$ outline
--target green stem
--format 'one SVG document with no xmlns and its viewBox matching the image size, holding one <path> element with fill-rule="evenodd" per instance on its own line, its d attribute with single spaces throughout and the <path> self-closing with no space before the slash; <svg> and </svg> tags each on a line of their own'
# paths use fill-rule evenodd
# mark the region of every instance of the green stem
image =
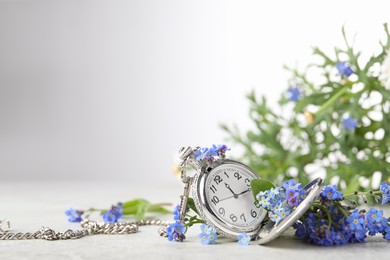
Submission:
<svg viewBox="0 0 390 260">
<path fill-rule="evenodd" d="M 91 208 L 87 210 L 82 211 L 85 212 L 100 212 L 107 211 L 107 209 L 97 209 Z"/>
<path fill-rule="evenodd" d="M 325 212 L 327 216 L 328 222 L 328 229 L 329 231 L 332 224 L 332 219 L 330 214 L 327 208 L 326 207 L 322 205 L 317 203 L 314 203 L 311 205 Z"/>
<path fill-rule="evenodd" d="M 349 217 L 349 213 L 344 209 L 342 205 L 338 203 L 334 203 L 334 204 L 341 212 L 346 218 Z"/>
<path fill-rule="evenodd" d="M 362 192 L 354 193 L 345 194 L 344 197 L 353 196 L 359 196 L 364 195 L 366 196 L 371 195 L 373 196 L 382 194 L 381 193 L 381 191 L 373 191 L 373 193 L 366 192 Z"/>
<path fill-rule="evenodd" d="M 343 95 L 346 91 L 348 89 L 347 86 L 343 86 L 340 90 L 325 102 L 320 109 L 316 112 L 315 111 L 315 115 L 317 115 L 321 113 L 334 103 L 337 99 Z"/>
</svg>

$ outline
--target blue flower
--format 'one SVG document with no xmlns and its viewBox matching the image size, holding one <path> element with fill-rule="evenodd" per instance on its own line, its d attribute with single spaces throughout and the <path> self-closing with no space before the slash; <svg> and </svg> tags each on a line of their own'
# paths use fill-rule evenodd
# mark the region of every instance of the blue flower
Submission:
<svg viewBox="0 0 390 260">
<path fill-rule="evenodd" d="M 208 159 L 207 155 L 208 157 L 208 150 L 210 149 L 206 148 L 201 148 L 203 149 L 199 149 L 195 151 L 196 159 L 198 161 L 202 160 L 206 160 Z"/>
<path fill-rule="evenodd" d="M 322 240 L 322 245 L 327 246 L 332 246 L 335 240 L 337 239 L 334 232 L 329 230 L 326 230 L 325 232 L 325 236 Z"/>
<path fill-rule="evenodd" d="M 299 203 L 299 195 L 300 195 L 298 190 L 294 189 L 287 188 L 289 189 L 286 190 L 286 194 L 288 205 L 293 206 L 297 206 Z"/>
<path fill-rule="evenodd" d="M 174 220 L 176 220 L 176 221 L 180 219 L 180 206 L 178 205 L 174 208 L 173 215 Z"/>
<path fill-rule="evenodd" d="M 390 184 L 389 186 L 386 182 L 382 182 L 380 185 L 380 191 L 383 193 L 389 193 L 390 191 L 390 186 L 389 188 Z"/>
<path fill-rule="evenodd" d="M 349 130 L 354 130 L 357 126 L 357 121 L 350 116 L 346 118 L 345 117 L 342 121 L 342 124 L 344 128 L 344 129 Z"/>
<path fill-rule="evenodd" d="M 202 232 L 199 236 L 202 244 L 210 244 L 210 234 L 203 233 Z"/>
<path fill-rule="evenodd" d="M 169 241 L 172 241 L 173 239 L 173 235 L 175 232 L 173 225 L 174 224 L 169 224 L 167 227 L 166 233 Z"/>
<path fill-rule="evenodd" d="M 367 228 L 369 232 L 369 235 L 373 236 L 374 235 L 378 233 L 382 233 L 384 231 L 385 227 L 383 224 L 383 219 L 384 221 L 383 215 L 383 211 L 381 210 L 378 211 L 377 209 L 373 208 L 372 208 L 365 214 L 366 218 L 366 222 Z"/>
<path fill-rule="evenodd" d="M 295 181 L 292 179 L 291 179 L 287 181 L 283 183 L 282 182 L 282 186 L 285 190 L 290 189 L 301 189 L 302 187 L 300 183 L 295 184 Z"/>
<path fill-rule="evenodd" d="M 325 186 L 324 187 L 320 195 L 322 195 L 320 196 L 329 200 L 332 200 L 343 199 L 343 194 L 339 191 L 338 190 L 336 185 L 331 186 L 329 185 Z"/>
<path fill-rule="evenodd" d="M 185 239 L 185 235 L 184 234 L 186 230 L 184 224 L 178 221 L 177 221 L 174 223 L 168 224 L 166 232 L 167 236 L 167 239 L 170 241 L 174 241 L 181 242 Z"/>
<path fill-rule="evenodd" d="M 308 226 L 310 227 L 314 227 L 317 220 L 317 219 L 313 213 L 310 213 L 308 217 L 305 220 Z"/>
<path fill-rule="evenodd" d="M 216 233 L 216 231 L 214 227 L 209 226 L 205 224 L 203 224 L 199 227 L 201 228 L 201 232 L 207 234 Z"/>
<path fill-rule="evenodd" d="M 185 227 L 183 223 L 176 221 L 178 222 L 175 222 L 173 226 L 174 230 L 177 234 L 184 234 L 185 230 Z"/>
<path fill-rule="evenodd" d="M 364 229 L 360 230 L 355 230 L 355 231 L 351 233 L 351 235 L 350 239 L 351 243 L 360 243 L 365 242 L 366 236 L 367 238 L 366 234 L 366 230 Z"/>
<path fill-rule="evenodd" d="M 308 233 L 305 225 L 301 222 L 298 222 L 293 225 L 293 226 L 296 231 L 295 232 L 295 236 L 299 238 L 304 239 L 308 237 Z"/>
<path fill-rule="evenodd" d="M 215 156 L 218 156 L 217 150 L 213 148 L 209 148 L 208 152 L 207 153 L 207 159 L 209 159 L 213 160 Z"/>
<path fill-rule="evenodd" d="M 336 241 L 335 239 L 336 244 L 340 244 L 345 245 L 343 244 L 348 244 L 350 240 L 350 234 L 346 232 L 340 231 L 336 233 Z"/>
<path fill-rule="evenodd" d="M 263 196 L 259 201 L 259 205 L 265 209 L 269 209 L 270 205 L 270 198 Z"/>
<path fill-rule="evenodd" d="M 215 242 L 216 242 L 218 237 L 216 233 L 214 232 L 215 233 L 211 233 L 210 236 L 210 244 L 215 244 Z"/>
<path fill-rule="evenodd" d="M 81 222 L 83 220 L 82 217 L 83 212 L 81 211 L 76 210 L 72 208 L 71 208 L 66 211 L 65 212 L 65 213 L 68 217 L 68 221 L 71 222 Z"/>
<path fill-rule="evenodd" d="M 220 152 L 218 151 L 224 152 L 230 150 L 230 149 L 227 145 L 223 144 L 221 144 L 215 145 L 215 143 L 212 147 L 215 151 Z"/>
<path fill-rule="evenodd" d="M 283 219 L 285 218 L 290 214 L 290 210 L 288 208 L 284 207 L 282 208 L 278 211 L 278 214 L 282 220 Z"/>
<path fill-rule="evenodd" d="M 390 184 L 389 186 L 386 182 L 382 182 L 380 185 L 380 190 L 382 193 L 382 205 L 388 203 L 390 200 Z"/>
<path fill-rule="evenodd" d="M 298 101 L 301 95 L 301 90 L 299 88 L 295 87 L 289 87 L 287 91 L 289 95 L 288 97 L 290 101 L 296 101 L 294 102 Z"/>
<path fill-rule="evenodd" d="M 249 245 L 251 239 L 250 236 L 249 236 L 245 233 L 243 233 L 239 235 L 238 238 L 238 244 L 241 245 L 245 246 Z"/>
<path fill-rule="evenodd" d="M 383 205 L 389 202 L 390 200 L 390 195 L 388 192 L 387 194 L 383 194 L 382 196 L 382 200 L 381 204 Z"/>
<path fill-rule="evenodd" d="M 201 234 L 199 235 L 202 244 L 215 244 L 216 241 L 218 237 L 216 232 L 215 228 L 209 226 L 205 224 L 202 224 L 200 228 L 201 228 Z"/>
<path fill-rule="evenodd" d="M 102 215 L 104 221 L 108 223 L 115 223 L 119 220 L 123 218 L 123 209 L 121 205 L 116 205 L 118 206 L 113 206 L 109 211 L 104 213 L 103 216 Z"/>
<path fill-rule="evenodd" d="M 365 230 L 365 221 L 364 214 L 358 212 L 358 210 L 357 209 L 352 212 L 352 214 L 345 220 L 348 222 L 350 230 L 353 231 L 358 231 Z"/>
<path fill-rule="evenodd" d="M 353 71 L 350 66 L 345 63 L 346 62 L 338 62 L 336 65 L 336 67 L 338 71 L 338 73 L 342 76 L 344 76 L 349 77 L 353 72 Z"/>
<path fill-rule="evenodd" d="M 275 222 L 276 223 L 280 222 L 282 220 L 281 218 L 277 213 L 269 211 L 268 214 L 269 217 L 271 221 Z"/>
<path fill-rule="evenodd" d="M 387 219 L 383 219 L 382 222 L 383 230 L 382 235 L 383 233 L 383 238 L 387 240 L 390 240 L 390 225 L 389 227 L 388 221 Z"/>
<path fill-rule="evenodd" d="M 374 208 L 371 208 L 366 214 L 366 218 L 369 224 L 370 223 L 381 223 L 383 218 L 383 210 L 378 210 Z"/>
</svg>

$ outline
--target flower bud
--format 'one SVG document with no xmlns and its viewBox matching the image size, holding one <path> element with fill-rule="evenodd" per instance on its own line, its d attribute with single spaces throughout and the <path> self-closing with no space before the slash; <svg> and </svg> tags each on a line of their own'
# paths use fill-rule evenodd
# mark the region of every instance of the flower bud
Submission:
<svg viewBox="0 0 390 260">
<path fill-rule="evenodd" d="M 306 121 L 310 124 L 312 124 L 314 122 L 315 118 L 314 114 L 310 112 L 306 111 L 305 110 L 304 114 Z"/>
</svg>

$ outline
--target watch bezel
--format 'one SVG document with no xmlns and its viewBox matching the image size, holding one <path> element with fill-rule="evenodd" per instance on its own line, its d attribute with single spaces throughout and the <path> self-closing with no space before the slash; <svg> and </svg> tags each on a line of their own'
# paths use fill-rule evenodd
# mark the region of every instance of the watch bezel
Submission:
<svg viewBox="0 0 390 260">
<path fill-rule="evenodd" d="M 228 165 L 230 164 L 236 167 L 241 168 L 250 174 L 253 179 L 260 179 L 260 176 L 254 171 L 250 168 L 244 164 L 234 160 L 224 159 L 226 160 L 217 160 L 213 162 L 210 166 L 212 169 L 208 172 L 204 169 L 196 174 L 194 176 L 191 194 L 199 214 L 207 225 L 215 227 L 218 233 L 226 237 L 233 239 L 237 239 L 238 236 L 244 232 L 248 234 L 252 238 L 256 237 L 263 225 L 263 220 L 267 212 L 265 209 L 259 208 L 262 209 L 260 219 L 261 219 L 258 225 L 254 227 L 238 227 L 226 222 L 217 215 L 211 208 L 208 203 L 206 199 L 205 188 L 206 181 L 209 174 L 213 172 L 218 167 L 222 165 Z"/>
</svg>

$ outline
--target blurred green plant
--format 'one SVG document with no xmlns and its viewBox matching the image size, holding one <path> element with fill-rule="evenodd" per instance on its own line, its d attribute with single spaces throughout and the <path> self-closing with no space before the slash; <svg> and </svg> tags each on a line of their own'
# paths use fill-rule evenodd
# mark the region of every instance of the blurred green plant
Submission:
<svg viewBox="0 0 390 260">
<path fill-rule="evenodd" d="M 290 89 L 280 97 L 278 108 L 268 106 L 266 96 L 258 98 L 254 90 L 247 96 L 250 106 L 249 117 L 256 127 L 242 134 L 236 125 L 230 126 L 224 124 L 220 125 L 228 134 L 230 140 L 245 149 L 240 159 L 257 171 L 259 175 L 279 185 L 285 179 L 295 178 L 304 184 L 310 180 L 312 175 L 319 171 L 326 173 L 326 182 L 334 182 L 347 193 L 358 189 L 367 190 L 378 187 L 373 182 L 374 172 L 383 179 L 390 177 L 390 68 L 390 37 L 387 24 L 384 24 L 386 38 L 384 43 L 380 42 L 381 49 L 379 53 L 365 59 L 361 55 L 347 39 L 344 28 L 342 32 L 346 47 L 334 49 L 334 57 L 326 54 L 318 48 L 314 47 L 314 56 L 319 57 L 319 62 L 308 66 L 303 72 L 296 69 L 285 67 L 292 74 L 288 82 Z M 310 80 L 311 76 L 316 77 L 315 83 Z"/>
</svg>

